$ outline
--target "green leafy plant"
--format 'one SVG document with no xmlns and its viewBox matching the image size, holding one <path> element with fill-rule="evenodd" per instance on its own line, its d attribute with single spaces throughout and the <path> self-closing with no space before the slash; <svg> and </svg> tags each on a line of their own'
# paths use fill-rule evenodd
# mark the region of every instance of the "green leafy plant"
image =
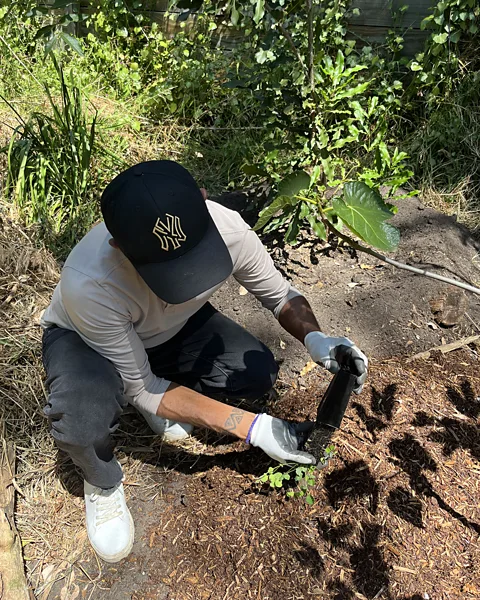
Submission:
<svg viewBox="0 0 480 600">
<path fill-rule="evenodd" d="M 12 2 L 10 9 L 11 11 L 16 5 L 20 5 L 22 17 L 28 22 L 32 21 L 40 23 L 33 40 L 43 40 L 45 55 L 68 47 L 82 57 L 83 53 L 80 42 L 74 34 L 78 24 L 86 19 L 86 16 L 79 14 L 78 10 L 74 10 L 75 4 L 68 0 L 55 0 L 50 4 L 40 3 L 30 0 L 23 2 Z"/>
<path fill-rule="evenodd" d="M 7 147 L 2 150 L 7 154 L 8 174 L 5 189 L 7 194 L 11 195 L 26 223 L 38 225 L 47 241 L 55 245 L 70 244 L 93 222 L 97 210 L 92 200 L 92 187 L 91 168 L 96 153 L 100 151 L 97 141 L 97 115 L 95 110 L 91 117 L 85 109 L 81 91 L 73 83 L 67 84 L 63 70 L 53 56 L 54 65 L 58 74 L 61 92 L 59 100 L 54 96 L 47 85 L 44 90 L 49 103 L 50 112 L 34 111 L 26 122 L 10 103 L 11 108 L 16 114 L 20 123 L 15 130 Z"/>
<path fill-rule="evenodd" d="M 478 200 L 480 196 L 480 125 L 480 70 L 467 75 L 461 84 L 451 95 L 449 99 L 438 103 L 436 107 L 413 133 L 408 140 L 415 173 L 415 182 L 422 190 L 424 197 L 429 198 L 432 203 L 440 201 L 445 203 L 462 221 L 466 221 L 473 228 L 478 229 Z M 445 205 L 439 207 L 445 209 Z"/>
<path fill-rule="evenodd" d="M 273 202 L 261 211 L 255 228 L 270 231 L 280 228 L 288 222 L 285 238 L 287 242 L 294 242 L 304 221 L 308 222 L 318 237 L 326 240 L 328 230 L 335 234 L 344 224 L 360 239 L 377 248 L 387 251 L 395 250 L 399 242 L 399 231 L 387 222 L 396 212 L 396 207 L 384 202 L 379 192 L 360 181 L 345 183 L 328 202 L 315 188 L 314 177 L 310 176 L 304 171 L 297 171 L 279 183 L 277 195 Z"/>
<path fill-rule="evenodd" d="M 410 95 L 418 97 L 419 93 L 427 94 L 427 99 L 430 104 L 441 101 L 444 96 L 456 88 L 463 78 L 467 71 L 469 63 L 478 62 L 478 33 L 480 25 L 480 6 L 477 0 L 442 0 L 434 5 L 431 12 L 421 23 L 421 28 L 431 31 L 424 51 L 416 55 L 414 59 L 410 61 L 409 67 L 414 76 L 409 88 Z"/>
<path fill-rule="evenodd" d="M 391 194 L 407 183 L 413 173 L 404 164 L 408 155 L 389 145 L 389 127 L 400 109 L 403 86 L 388 70 L 388 62 L 370 49 L 357 51 L 353 40 L 346 40 L 346 25 L 349 12 L 348 1 L 330 0 L 324 2 L 309 0 L 305 3 L 257 0 L 251 4 L 244 2 L 217 4 L 203 3 L 203 8 L 242 30 L 246 37 L 243 62 L 230 75 L 224 86 L 240 91 L 248 90 L 262 107 L 263 124 L 267 132 L 263 151 L 254 165 L 245 166 L 245 173 L 253 178 L 267 180 L 272 191 L 267 200 L 268 206 L 261 211 L 256 229 L 283 230 L 286 242 L 295 243 L 301 231 L 307 227 L 322 239 L 344 224 L 368 243 L 385 250 L 393 250 L 398 243 L 398 237 L 385 221 L 394 211 L 376 192 L 380 185 L 388 186 Z M 363 185 L 351 187 L 355 180 Z"/>
<path fill-rule="evenodd" d="M 226 70 L 236 61 L 213 44 L 211 37 L 216 27 L 214 19 L 208 14 L 197 14 L 194 28 L 182 21 L 178 23 L 178 30 L 173 37 L 151 19 L 151 15 L 142 1 L 100 0 L 90 7 L 87 14 L 79 10 L 65 14 L 61 11 L 69 4 L 64 0 L 56 0 L 52 7 L 35 4 L 25 13 L 28 19 L 36 22 L 38 27 L 35 38 L 44 42 L 46 52 L 59 51 L 69 46 L 78 54 L 86 57 L 78 65 L 79 76 L 84 71 L 84 81 L 101 77 L 102 85 L 108 85 L 119 98 L 136 98 L 143 114 L 155 119 L 175 116 L 187 123 L 198 122 L 211 126 L 228 126 L 233 115 L 238 126 L 242 120 L 247 125 L 252 101 L 245 96 L 243 103 L 223 86 Z M 81 26 L 83 35 L 77 38 L 72 35 L 72 25 Z"/>
<path fill-rule="evenodd" d="M 315 502 L 311 492 L 316 483 L 316 477 L 319 466 L 324 466 L 335 456 L 336 452 L 334 445 L 328 445 L 324 451 L 324 455 L 320 461 L 320 465 L 309 465 L 305 466 L 296 464 L 278 465 L 269 468 L 258 480 L 258 483 L 267 484 L 274 489 L 285 489 L 286 496 L 290 498 L 304 498 L 307 504 L 311 505 Z M 290 487 L 293 482 L 294 487 Z"/>
</svg>

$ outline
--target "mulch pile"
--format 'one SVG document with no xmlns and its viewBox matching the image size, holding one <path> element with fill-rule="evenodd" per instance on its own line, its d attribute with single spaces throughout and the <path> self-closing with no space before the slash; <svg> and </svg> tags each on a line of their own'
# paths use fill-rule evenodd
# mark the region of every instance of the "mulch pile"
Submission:
<svg viewBox="0 0 480 600">
<path fill-rule="evenodd" d="M 170 586 L 169 600 L 296 600 L 314 598 L 348 600 L 355 598 L 409 600 L 471 599 L 480 598 L 480 380 L 477 355 L 466 350 L 409 364 L 401 360 L 373 363 L 369 382 L 361 396 L 352 399 L 340 433 L 334 439 L 338 454 L 328 467 L 319 472 L 314 490 L 315 503 L 310 507 L 301 499 L 287 499 L 283 490 L 275 491 L 260 486 L 256 480 L 270 465 L 262 453 L 234 442 L 225 456 L 225 446 L 209 446 L 211 456 L 193 457 L 181 465 L 188 474 L 180 496 L 174 485 L 165 498 L 167 509 L 158 515 L 158 524 L 147 534 L 152 554 L 148 562 L 149 581 L 132 596 L 135 600 L 155 598 L 158 586 Z M 269 410 L 280 416 L 312 419 L 325 384 L 325 375 L 319 369 L 309 375 L 307 386 L 286 394 Z M 172 472 L 173 482 L 181 473 Z"/>
</svg>

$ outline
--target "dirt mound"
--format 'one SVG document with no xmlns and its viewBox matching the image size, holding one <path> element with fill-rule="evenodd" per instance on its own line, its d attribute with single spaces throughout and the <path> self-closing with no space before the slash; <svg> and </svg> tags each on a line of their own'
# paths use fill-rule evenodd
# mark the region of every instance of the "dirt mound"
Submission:
<svg viewBox="0 0 480 600">
<path fill-rule="evenodd" d="M 357 254 L 344 247 L 334 247 L 309 240 L 294 248 L 284 248 L 279 240 L 266 239 L 277 266 L 310 301 L 322 328 L 331 334 L 348 336 L 355 340 L 369 356 L 377 358 L 412 354 L 480 331 L 480 297 L 467 292 L 467 314 L 459 325 L 449 328 L 443 328 L 435 323 L 429 302 L 451 288 L 445 284 L 408 273 L 382 263 L 366 254 Z M 401 229 L 401 243 L 394 259 L 480 286 L 480 270 L 479 245 L 466 228 L 456 223 L 455 219 L 423 206 L 416 198 L 397 201 L 399 211 L 392 222 Z M 254 298 L 248 295 L 239 295 L 239 285 L 233 280 L 216 293 L 215 300 L 217 307 L 257 335 L 274 350 L 278 359 L 284 362 L 283 377 L 294 377 L 309 359 L 302 345 L 289 337 L 269 313 L 261 308 Z M 241 209 L 241 197 L 235 196 L 221 199 L 222 203 Z"/>
</svg>

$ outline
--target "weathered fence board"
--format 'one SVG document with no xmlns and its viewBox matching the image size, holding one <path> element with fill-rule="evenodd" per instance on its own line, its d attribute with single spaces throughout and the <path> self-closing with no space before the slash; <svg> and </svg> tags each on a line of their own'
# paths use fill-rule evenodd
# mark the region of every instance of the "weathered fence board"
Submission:
<svg viewBox="0 0 480 600">
<path fill-rule="evenodd" d="M 351 39 L 355 39 L 359 42 L 359 46 L 367 44 L 379 44 L 383 43 L 390 29 L 389 27 L 373 27 L 357 25 L 350 25 L 347 37 Z M 423 31 L 416 29 L 412 29 L 407 31 L 402 31 L 402 35 L 404 39 L 404 46 L 400 54 L 405 56 L 412 57 L 423 50 L 425 41 L 428 34 Z"/>
<path fill-rule="evenodd" d="M 21 541 L 18 535 L 14 520 L 15 489 L 13 483 L 15 472 L 15 450 L 12 444 L 6 442 L 3 431 L 0 431 L 0 600 L 29 600 L 30 596 L 25 575 Z"/>
<path fill-rule="evenodd" d="M 358 40 L 360 45 L 367 43 L 375 44 L 383 42 L 390 29 L 395 28 L 401 33 L 405 40 L 402 55 L 413 56 L 422 50 L 429 33 L 420 29 L 421 21 L 428 15 L 432 4 L 432 0 L 417 0 L 411 1 L 404 13 L 400 16 L 400 8 L 406 4 L 406 0 L 353 0 L 351 8 L 359 8 L 359 15 L 352 15 L 349 20 L 349 38 Z M 162 29 L 169 35 L 173 35 L 181 29 L 181 24 L 174 18 L 168 18 L 166 12 L 169 0 L 147 0 L 144 5 L 150 18 L 161 25 Z M 229 27 L 220 24 L 213 39 L 227 49 L 233 48 L 242 40 L 242 32 L 233 27 Z M 95 0 L 87 3 L 83 0 L 80 4 L 81 12 L 89 13 L 96 4 Z M 187 26 L 191 26 L 194 22 L 194 17 L 190 17 L 186 22 Z"/>
<path fill-rule="evenodd" d="M 360 9 L 360 15 L 350 17 L 350 24 L 355 26 L 384 27 L 398 26 L 402 29 L 411 27 L 419 30 L 422 19 L 427 15 L 432 4 L 432 0 L 412 0 L 408 1 L 400 0 L 354 0 L 351 7 Z M 409 5 L 402 17 L 394 16 L 399 14 L 400 8 L 405 5 Z"/>
<path fill-rule="evenodd" d="M 350 17 L 349 24 L 350 37 L 357 38 L 361 41 L 376 44 L 384 41 L 389 31 L 393 28 L 397 29 L 404 38 L 404 45 L 401 54 L 411 57 L 422 51 L 429 32 L 420 29 L 421 21 L 429 14 L 432 0 L 415 0 L 409 3 L 406 11 L 400 16 L 399 9 L 407 3 L 402 0 L 354 0 L 351 7 L 360 9 L 360 15 Z"/>
</svg>

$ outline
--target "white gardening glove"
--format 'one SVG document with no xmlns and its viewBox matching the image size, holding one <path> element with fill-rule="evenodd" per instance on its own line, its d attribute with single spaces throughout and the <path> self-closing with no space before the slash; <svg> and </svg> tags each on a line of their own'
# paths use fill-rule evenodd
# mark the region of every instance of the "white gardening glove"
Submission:
<svg viewBox="0 0 480 600">
<path fill-rule="evenodd" d="M 265 453 L 275 460 L 281 463 L 294 462 L 305 464 L 316 464 L 317 460 L 311 455 L 298 449 L 313 427 L 313 423 L 308 423 L 292 424 L 277 418 L 272 417 L 266 414 L 258 414 L 253 423 L 247 439 L 253 446 L 261 448 Z"/>
<path fill-rule="evenodd" d="M 342 337 L 330 337 L 318 331 L 308 333 L 304 340 L 304 344 L 308 351 L 313 361 L 324 366 L 328 370 L 332 373 L 337 373 L 342 365 L 348 367 L 352 374 L 357 375 L 356 386 L 353 391 L 359 395 L 367 376 L 368 359 L 350 339 Z M 346 353 L 347 348 L 352 349 Z"/>
</svg>

